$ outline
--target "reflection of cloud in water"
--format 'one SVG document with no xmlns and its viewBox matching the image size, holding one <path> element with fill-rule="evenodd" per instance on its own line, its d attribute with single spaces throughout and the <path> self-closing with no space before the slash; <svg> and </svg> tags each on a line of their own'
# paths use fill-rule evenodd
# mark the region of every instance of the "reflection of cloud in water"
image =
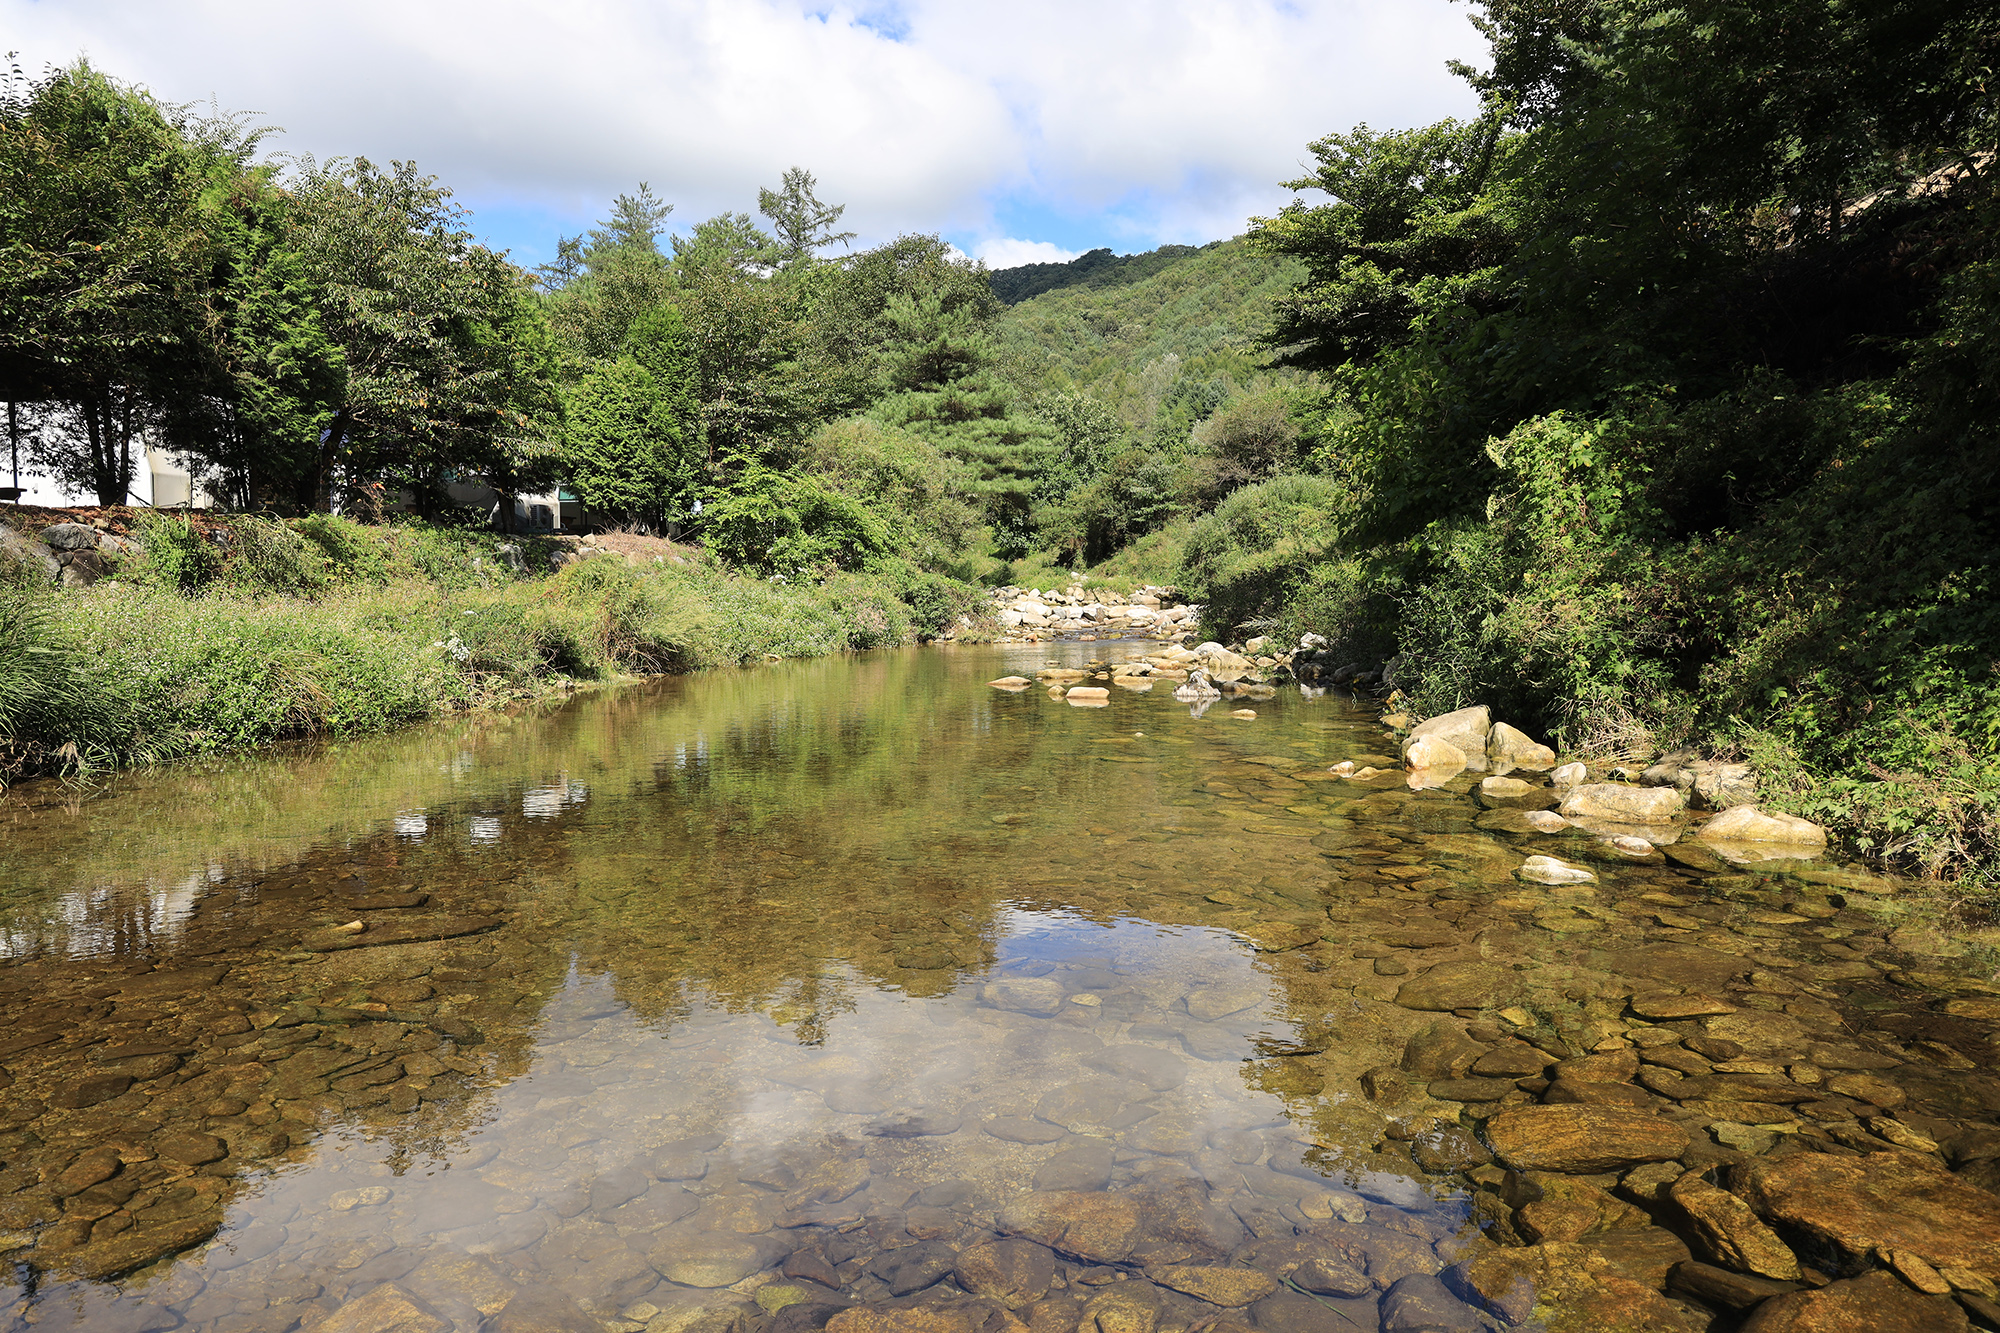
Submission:
<svg viewBox="0 0 2000 1333">
<path fill-rule="evenodd" d="M 225 878 L 223 867 L 211 866 L 170 887 L 150 884 L 138 890 L 107 888 L 69 892 L 43 906 L 23 912 L 15 924 L 0 929 L 0 957 L 20 959 L 48 949 L 76 959 L 99 956 L 124 948 L 171 949 L 182 937 L 208 886 Z"/>
<path fill-rule="evenodd" d="M 589 788 L 585 783 L 565 779 L 556 783 L 528 789 L 522 796 L 522 811 L 525 817 L 545 819 L 558 817 L 568 806 L 582 805 L 588 800 Z"/>
<path fill-rule="evenodd" d="M 400 837 L 410 839 L 420 839 L 428 833 L 428 815 L 421 811 L 405 811 L 395 815 L 392 822 L 395 833 Z"/>
<path fill-rule="evenodd" d="M 499 816 L 492 815 L 477 815 L 470 817 L 468 826 L 470 841 L 476 845 L 493 845 L 499 843 L 502 837 L 502 822 Z"/>
</svg>

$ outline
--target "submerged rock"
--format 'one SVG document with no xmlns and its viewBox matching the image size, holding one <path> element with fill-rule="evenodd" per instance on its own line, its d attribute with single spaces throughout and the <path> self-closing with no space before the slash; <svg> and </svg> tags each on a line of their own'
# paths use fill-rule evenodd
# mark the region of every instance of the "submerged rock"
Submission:
<svg viewBox="0 0 2000 1333">
<path fill-rule="evenodd" d="M 1494 1007 L 1514 1002 L 1521 990 L 1520 976 L 1511 969 L 1483 962 L 1444 963 L 1401 985 L 1393 1002 L 1404 1008 L 1425 1011 L 1448 1011 Z"/>
<path fill-rule="evenodd" d="M 1924 1158 L 1900 1151 L 1855 1158 L 1812 1153 L 1754 1160 L 1733 1176 L 1730 1187 L 1763 1219 L 1831 1247 L 1854 1265 L 1866 1265 L 1879 1251 L 1908 1251 L 1937 1268 L 1960 1268 L 2000 1282 L 2000 1197 L 1965 1182 Z"/>
<path fill-rule="evenodd" d="M 1894 1333 L 1961 1333 L 1971 1328 L 1965 1313 L 1950 1298 L 1925 1295 L 1912 1290 L 1887 1273 L 1876 1271 L 1848 1281 L 1836 1281 L 1824 1287 L 1777 1296 L 1759 1305 L 1741 1327 L 1741 1333 Z"/>
<path fill-rule="evenodd" d="M 393 1283 L 384 1283 L 355 1299 L 347 1301 L 315 1327 L 329 1333 L 451 1333 L 454 1325 L 409 1292 Z"/>
<path fill-rule="evenodd" d="M 1624 1170 L 1644 1163 L 1675 1159 L 1687 1150 L 1690 1140 L 1688 1130 L 1666 1118 L 1643 1110 L 1597 1105 L 1545 1105 L 1514 1108 L 1499 1113 L 1486 1122 L 1486 1140 L 1501 1160 L 1520 1169 L 1585 1174 Z"/>
<path fill-rule="evenodd" d="M 1778 1280 L 1797 1280 L 1802 1274 L 1795 1254 L 1742 1200 L 1691 1172 L 1673 1185 L 1666 1194 L 1689 1221 L 1697 1250 L 1730 1269 Z"/>
<path fill-rule="evenodd" d="M 1477 790 L 1477 798 L 1480 804 L 1488 809 L 1544 809 L 1554 804 L 1557 798 L 1552 788 L 1505 776 L 1483 778 Z"/>
<path fill-rule="evenodd" d="M 1531 856 L 1515 873 L 1519 879 L 1549 885 L 1563 885 L 1593 883 L 1597 880 L 1596 874 L 1587 868 L 1570 864 L 1557 858 L 1544 855 Z"/>
<path fill-rule="evenodd" d="M 954 1272 L 957 1284 L 973 1295 L 996 1300 L 1012 1309 L 1018 1309 L 1041 1299 L 1055 1282 L 1056 1260 L 1049 1249 L 1028 1240 L 1008 1239 L 973 1246 L 958 1254 Z"/>
</svg>

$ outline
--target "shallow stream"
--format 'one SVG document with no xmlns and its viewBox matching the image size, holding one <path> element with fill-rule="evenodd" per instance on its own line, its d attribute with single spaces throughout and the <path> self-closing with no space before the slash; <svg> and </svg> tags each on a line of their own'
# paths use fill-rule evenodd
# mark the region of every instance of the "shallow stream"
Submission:
<svg viewBox="0 0 2000 1333">
<path fill-rule="evenodd" d="M 1869 903 L 1893 885 L 1827 865 L 1626 858 L 1582 833 L 1552 840 L 1473 802 L 1470 777 L 1433 791 L 1330 775 L 1336 760 L 1389 762 L 1373 711 L 1335 693 L 1261 700 L 1248 720 L 1119 686 L 1104 708 L 988 688 L 991 677 L 1137 653 L 1138 643 L 896 651 L 675 679 L 581 696 L 547 713 L 466 720 L 349 746 L 131 775 L 93 793 L 24 786 L 1 803 L 0 1240 L 13 1264 L 0 1327 L 210 1331 L 763 1330 L 1400 1330 L 1504 1326 L 1506 1310 L 1429 1278 L 1500 1244 L 1520 1245 L 1521 1190 L 1478 1141 L 1479 1121 L 1545 1093 L 1556 1061 L 1674 1046 L 1689 1077 L 1792 1075 L 1801 1098 L 1677 1098 L 1610 1079 L 1676 1114 L 1716 1163 L 1850 1132 L 1892 1113 L 1930 1142 L 1987 1123 L 2000 1108 L 1984 1020 L 1938 1009 L 1996 993 L 1951 963 L 1899 955 Z M 1583 1230 L 1654 1291 L 1689 1250 L 1658 1218 L 1631 1207 Z M 1549 889 L 1514 878 L 1526 852 L 1555 850 L 1597 868 L 1598 884 Z M 1726 998 L 1709 1012 L 1637 1014 L 1654 992 Z M 1693 1321 L 1719 1310 L 1674 1298 Z"/>
</svg>

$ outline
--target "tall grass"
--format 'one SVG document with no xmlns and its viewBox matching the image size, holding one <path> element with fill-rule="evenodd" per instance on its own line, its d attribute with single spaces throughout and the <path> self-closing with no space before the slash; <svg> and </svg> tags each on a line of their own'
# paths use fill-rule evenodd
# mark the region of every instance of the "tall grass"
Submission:
<svg viewBox="0 0 2000 1333">
<path fill-rule="evenodd" d="M 632 566 L 614 555 L 571 563 L 552 575 L 537 575 L 532 552 L 519 570 L 477 534 L 469 541 L 425 531 L 366 529 L 338 520 L 320 521 L 321 530 L 237 520 L 220 539 L 170 518 L 148 526 L 146 556 L 95 587 L 64 592 L 0 589 L 0 779 L 28 773 L 85 771 L 129 763 L 249 748 L 293 738 L 352 736 L 380 732 L 415 720 L 630 674 L 686 671 L 906 642 L 914 614 L 887 583 L 855 576 L 799 586 L 760 581 L 706 564 Z"/>
</svg>

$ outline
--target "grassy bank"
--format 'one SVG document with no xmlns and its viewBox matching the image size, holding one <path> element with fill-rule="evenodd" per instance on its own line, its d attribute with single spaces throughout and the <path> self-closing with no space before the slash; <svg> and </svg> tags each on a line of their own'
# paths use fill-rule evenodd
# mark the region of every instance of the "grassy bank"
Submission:
<svg viewBox="0 0 2000 1333">
<path fill-rule="evenodd" d="M 953 606 L 912 609 L 885 580 L 850 574 L 798 586 L 744 577 L 699 555 L 643 561 L 611 553 L 577 558 L 553 543 L 507 542 L 493 534 L 424 527 L 373 527 L 318 517 L 294 525 L 246 518 L 198 529 L 183 520 L 155 519 L 137 531 L 140 551 L 114 559 L 113 576 L 85 589 L 53 589 L 26 577 L 0 588 L 0 775 L 73 772 L 261 746 L 289 738 L 367 735 L 417 720 L 632 674 L 687 671 L 902 643 L 957 616 Z"/>
</svg>

